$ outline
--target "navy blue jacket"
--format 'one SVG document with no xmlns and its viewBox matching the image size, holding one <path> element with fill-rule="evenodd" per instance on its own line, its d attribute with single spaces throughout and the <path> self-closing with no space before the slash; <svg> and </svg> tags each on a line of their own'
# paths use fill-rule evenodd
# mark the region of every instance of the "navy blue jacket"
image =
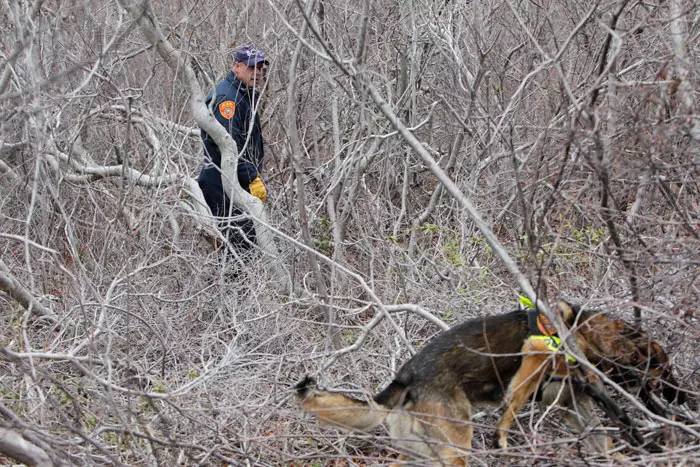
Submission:
<svg viewBox="0 0 700 467">
<path fill-rule="evenodd" d="M 229 133 L 236 143 L 239 154 L 245 145 L 245 150 L 238 159 L 238 177 L 241 187 L 249 192 L 249 184 L 258 176 L 262 169 L 264 153 L 259 114 L 253 118 L 253 107 L 257 105 L 258 95 L 256 91 L 249 89 L 235 77 L 233 72 L 229 71 L 225 79 L 218 83 L 216 87 L 216 98 L 212 107 L 215 118 Z M 201 134 L 205 151 L 205 165 L 198 178 L 200 186 L 204 185 L 211 192 L 223 193 L 220 170 L 221 162 L 221 154 L 214 140 L 202 130 Z M 221 113 L 220 105 L 228 100 L 236 104 L 233 114 L 229 119 Z M 208 94 L 206 101 L 207 106 L 211 105 L 212 93 Z M 251 123 L 252 132 L 246 147 L 246 142 Z"/>
</svg>

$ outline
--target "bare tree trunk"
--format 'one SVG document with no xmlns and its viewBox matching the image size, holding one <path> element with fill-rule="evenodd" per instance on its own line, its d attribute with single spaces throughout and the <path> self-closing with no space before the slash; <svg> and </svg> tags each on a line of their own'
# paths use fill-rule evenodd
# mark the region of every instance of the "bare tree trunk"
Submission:
<svg viewBox="0 0 700 467">
<path fill-rule="evenodd" d="M 689 71 L 687 68 L 687 50 L 690 45 L 688 35 L 685 30 L 684 23 L 685 14 L 683 12 L 682 2 L 679 0 L 669 0 L 669 5 L 670 37 L 673 45 L 672 49 L 674 54 L 673 61 L 676 72 L 678 82 L 677 92 L 683 109 L 688 115 L 691 129 L 690 134 L 695 141 L 700 142 L 700 122 L 697 117 L 693 118 L 696 107 L 696 103 L 693 97 L 693 90 Z"/>
<path fill-rule="evenodd" d="M 286 119 L 291 148 L 290 156 L 292 161 L 296 183 L 297 205 L 299 212 L 299 222 L 303 241 L 310 249 L 314 248 L 309 229 L 309 223 L 306 208 L 306 200 L 303 171 L 301 161 L 302 154 L 297 125 L 296 105 L 295 105 L 297 90 L 296 82 L 298 61 L 304 45 L 299 41 L 296 47 L 289 70 L 289 80 L 287 92 L 287 100 Z M 339 348 L 341 344 L 341 338 L 340 329 L 335 326 L 335 315 L 333 309 L 328 302 L 328 285 L 314 254 L 307 255 L 312 270 L 328 326 L 328 334 L 332 348 Z M 314 8 L 314 1 L 310 0 L 305 7 L 305 15 L 310 15 Z M 307 28 L 303 27 L 299 34 L 302 39 Z"/>
</svg>

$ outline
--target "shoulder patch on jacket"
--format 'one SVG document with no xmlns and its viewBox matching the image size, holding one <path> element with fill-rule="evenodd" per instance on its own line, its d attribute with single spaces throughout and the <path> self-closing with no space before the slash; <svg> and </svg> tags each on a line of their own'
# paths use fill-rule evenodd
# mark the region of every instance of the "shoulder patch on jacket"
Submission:
<svg viewBox="0 0 700 467">
<path fill-rule="evenodd" d="M 218 108 L 220 113 L 223 117 L 227 119 L 231 119 L 234 115 L 235 111 L 235 102 L 230 100 L 225 101 L 220 103 Z"/>
</svg>

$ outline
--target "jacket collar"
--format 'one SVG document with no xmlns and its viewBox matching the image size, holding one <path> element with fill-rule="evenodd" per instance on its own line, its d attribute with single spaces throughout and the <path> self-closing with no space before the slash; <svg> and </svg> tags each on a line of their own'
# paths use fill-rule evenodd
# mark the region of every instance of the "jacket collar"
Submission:
<svg viewBox="0 0 700 467">
<path fill-rule="evenodd" d="M 231 83 L 231 88 L 235 89 L 247 94 L 251 94 L 251 91 L 245 84 L 238 80 L 238 79 L 232 71 L 229 71 L 225 79 Z M 257 92 L 253 90 L 252 94 L 257 94 Z"/>
</svg>

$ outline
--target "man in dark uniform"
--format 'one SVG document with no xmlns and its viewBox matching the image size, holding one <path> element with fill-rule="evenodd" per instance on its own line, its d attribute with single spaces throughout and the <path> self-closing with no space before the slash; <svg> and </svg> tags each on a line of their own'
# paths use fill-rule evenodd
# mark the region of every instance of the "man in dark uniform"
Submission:
<svg viewBox="0 0 700 467">
<path fill-rule="evenodd" d="M 268 62 L 260 51 L 250 46 L 239 46 L 233 52 L 233 64 L 225 79 L 218 83 L 214 94 L 207 95 L 206 103 L 219 123 L 226 128 L 235 141 L 239 155 L 237 170 L 238 178 L 241 187 L 264 202 L 266 198 L 266 188 L 260 176 L 264 154 L 258 107 L 258 90 L 261 86 L 265 71 Z M 202 130 L 201 132 L 205 153 L 205 164 L 198 178 L 198 182 L 206 201 L 215 217 L 222 218 L 233 217 L 233 219 L 222 219 L 219 224 L 222 231 L 237 252 L 244 255 L 254 246 L 256 237 L 253 222 L 250 218 L 240 218 L 244 213 L 231 203 L 223 188 L 220 169 L 221 165 L 221 154 L 214 140 Z"/>
</svg>

